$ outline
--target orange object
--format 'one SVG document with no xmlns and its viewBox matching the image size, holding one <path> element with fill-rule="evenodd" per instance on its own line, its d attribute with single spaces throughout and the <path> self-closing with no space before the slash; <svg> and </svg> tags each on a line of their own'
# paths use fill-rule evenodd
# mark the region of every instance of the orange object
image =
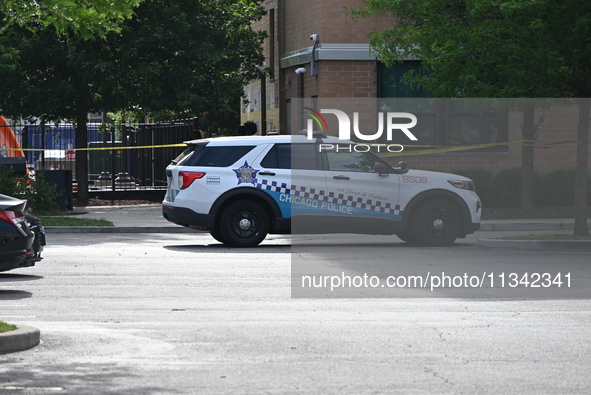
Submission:
<svg viewBox="0 0 591 395">
<path fill-rule="evenodd" d="M 2 151 L 2 148 L 8 148 L 10 149 L 5 151 L 7 157 L 24 157 L 25 155 L 21 148 L 19 141 L 17 139 L 15 134 L 10 126 L 4 117 L 0 115 L 0 151 Z"/>
</svg>

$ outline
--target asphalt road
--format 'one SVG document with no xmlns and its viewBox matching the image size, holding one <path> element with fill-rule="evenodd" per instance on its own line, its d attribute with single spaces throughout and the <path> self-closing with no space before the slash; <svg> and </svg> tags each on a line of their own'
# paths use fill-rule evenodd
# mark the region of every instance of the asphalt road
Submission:
<svg viewBox="0 0 591 395">
<path fill-rule="evenodd" d="M 260 248 L 236 250 L 223 247 L 205 234 L 50 234 L 44 260 L 36 267 L 0 274 L 0 319 L 40 328 L 42 344 L 30 350 L 0 356 L 0 394 L 177 394 L 440 393 L 590 393 L 591 383 L 591 305 L 588 290 L 590 254 L 576 251 L 531 251 L 477 248 L 472 238 L 448 248 L 413 248 L 397 241 L 374 238 L 335 239 L 270 237 Z M 323 286 L 301 290 L 301 276 L 349 276 L 355 281 L 365 274 L 384 282 L 392 275 L 404 278 L 430 273 L 434 282 L 443 270 L 453 279 L 506 275 L 513 273 L 570 273 L 571 284 L 530 289 L 493 286 L 471 287 L 419 288 L 360 287 L 344 289 L 347 299 Z"/>
</svg>

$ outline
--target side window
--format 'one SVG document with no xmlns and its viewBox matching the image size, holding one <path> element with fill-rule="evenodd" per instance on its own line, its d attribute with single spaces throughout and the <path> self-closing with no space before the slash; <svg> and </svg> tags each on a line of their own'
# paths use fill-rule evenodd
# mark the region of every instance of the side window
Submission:
<svg viewBox="0 0 591 395">
<path fill-rule="evenodd" d="M 288 144 L 275 144 L 263 159 L 261 162 L 261 166 L 265 168 L 287 169 L 291 169 L 291 155 Z"/>
<path fill-rule="evenodd" d="M 266 168 L 314 170 L 320 168 L 317 162 L 317 157 L 314 144 L 275 144 L 262 161 L 261 160 L 261 165 Z"/>
<path fill-rule="evenodd" d="M 235 163 L 254 148 L 254 146 L 229 146 L 209 147 L 207 146 L 199 152 L 194 153 L 191 157 L 184 165 L 189 166 L 218 167 L 227 167 Z"/>
<path fill-rule="evenodd" d="M 334 171 L 361 172 L 375 172 L 374 167 L 377 158 L 368 152 L 354 152 L 332 150 L 327 152 L 327 157 L 329 170 Z"/>
<path fill-rule="evenodd" d="M 202 150 L 205 146 L 205 145 L 200 144 L 198 145 L 188 145 L 186 149 L 181 152 L 173 161 L 172 159 L 172 164 L 179 165 L 184 165 L 184 161 L 185 162 L 193 155 L 194 155 Z"/>
</svg>

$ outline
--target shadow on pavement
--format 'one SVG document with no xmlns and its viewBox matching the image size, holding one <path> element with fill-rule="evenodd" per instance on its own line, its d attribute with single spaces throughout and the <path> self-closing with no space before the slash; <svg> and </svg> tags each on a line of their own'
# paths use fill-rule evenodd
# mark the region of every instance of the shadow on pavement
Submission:
<svg viewBox="0 0 591 395">
<path fill-rule="evenodd" d="M 256 247 L 250 248 L 232 248 L 220 243 L 213 242 L 210 244 L 204 244 L 172 245 L 164 246 L 164 248 L 170 251 L 189 252 L 199 253 L 202 252 L 211 252 L 211 250 L 217 250 L 221 253 L 222 252 L 246 254 L 255 254 L 265 252 L 269 252 L 269 250 L 278 250 L 273 252 L 290 253 L 290 244 L 282 245 L 268 245 L 262 244 Z"/>
<path fill-rule="evenodd" d="M 0 273 L 0 282 L 24 281 L 30 281 L 42 279 L 45 277 L 33 275 L 20 274 L 6 273 Z"/>
<path fill-rule="evenodd" d="M 18 300 L 30 298 L 32 297 L 32 293 L 27 291 L 13 290 L 1 290 L 0 288 L 0 300 Z"/>
</svg>

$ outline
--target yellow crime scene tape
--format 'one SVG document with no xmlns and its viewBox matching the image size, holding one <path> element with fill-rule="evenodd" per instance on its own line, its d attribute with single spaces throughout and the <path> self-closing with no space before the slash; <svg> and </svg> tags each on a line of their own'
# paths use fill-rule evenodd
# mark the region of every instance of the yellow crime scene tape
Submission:
<svg viewBox="0 0 591 395">
<path fill-rule="evenodd" d="M 379 152 L 378 155 L 382 157 L 399 156 L 404 156 L 433 154 L 462 151 L 493 147 L 498 146 L 506 146 L 520 144 L 527 146 L 534 146 L 535 140 L 517 140 L 512 142 L 479 144 L 475 145 L 453 146 L 414 145 L 401 145 L 405 148 L 419 148 L 415 150 L 395 152 Z M 153 145 L 143 146 L 130 146 L 79 148 L 48 148 L 44 149 L 36 148 L 9 148 L 1 147 L 0 151 L 54 151 L 58 150 L 69 151 L 108 151 L 117 150 L 140 149 L 168 148 L 175 147 L 186 147 L 185 143 L 178 143 L 176 144 Z M 374 147 L 387 146 L 389 144 L 367 144 Z"/>
<path fill-rule="evenodd" d="M 402 156 L 433 154 L 471 150 L 500 146 L 507 146 L 517 144 L 521 144 L 527 146 L 534 146 L 535 141 L 531 140 L 518 140 L 504 143 L 492 143 L 472 145 L 456 146 L 447 146 L 413 145 L 403 145 L 404 148 L 410 147 L 411 148 L 424 148 L 409 151 L 391 152 L 381 152 L 377 154 L 381 157 Z M 378 144 L 374 146 L 387 146 L 387 144 Z"/>
</svg>

